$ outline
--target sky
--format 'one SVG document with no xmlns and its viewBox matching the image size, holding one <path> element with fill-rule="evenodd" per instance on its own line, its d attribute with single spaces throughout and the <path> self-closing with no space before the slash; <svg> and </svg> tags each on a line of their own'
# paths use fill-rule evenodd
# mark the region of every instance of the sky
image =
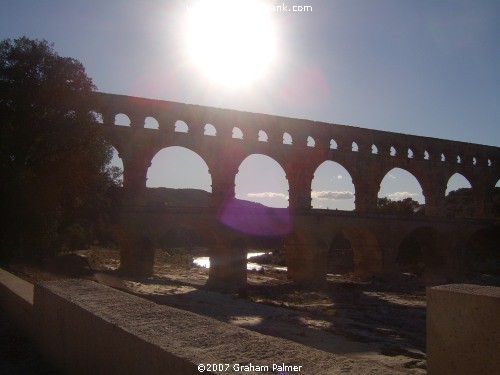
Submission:
<svg viewBox="0 0 500 375">
<path fill-rule="evenodd" d="M 187 51 L 187 20 L 195 0 L 70 0 L 0 0 L 0 39 L 24 36 L 50 41 L 59 55 L 73 57 L 82 62 L 99 91 L 335 123 L 388 131 L 499 146 L 500 138 L 500 1 L 430 0 L 304 0 L 266 1 L 267 6 L 286 6 L 289 12 L 268 9 L 273 32 L 273 60 L 262 75 L 246 85 L 233 86 L 214 81 L 204 70 L 208 63 L 198 56 L 196 62 Z M 279 207 L 287 207 L 288 185 L 283 171 L 275 161 L 261 155 L 252 155 L 241 164 L 235 183 L 237 197 Z M 156 156 L 148 173 L 148 186 L 187 187 L 211 190 L 208 170 L 200 157 L 185 149 L 170 148 L 163 150 Z M 348 173 L 338 164 L 329 161 L 318 168 L 312 185 L 313 206 L 320 208 L 354 209 L 354 189 Z M 384 177 L 379 195 L 399 199 L 409 196 L 423 203 L 421 189 L 414 177 L 401 170 L 392 170 Z M 448 189 L 469 186 L 464 178 L 453 176 Z M 312 11 L 292 12 L 293 5 L 309 7 Z M 202 26 L 207 33 L 221 22 L 215 21 Z M 257 35 L 263 28 L 261 24 L 254 24 L 251 35 Z"/>
</svg>

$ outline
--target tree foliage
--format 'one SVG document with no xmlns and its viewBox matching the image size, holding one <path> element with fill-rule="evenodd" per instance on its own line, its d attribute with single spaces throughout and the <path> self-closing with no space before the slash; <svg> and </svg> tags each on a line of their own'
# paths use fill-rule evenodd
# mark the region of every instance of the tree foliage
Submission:
<svg viewBox="0 0 500 375">
<path fill-rule="evenodd" d="M 395 200 L 391 200 L 385 197 L 383 198 L 378 198 L 377 207 L 379 212 L 387 214 L 403 214 L 408 215 L 423 214 L 424 210 L 424 206 L 420 204 L 416 201 L 409 197 L 399 201 Z"/>
<path fill-rule="evenodd" d="M 48 42 L 23 37 L 15 40 L 6 39 L 0 42 L 0 202 L 2 209 L 1 216 L 0 243 L 3 257 L 15 252 L 26 254 L 34 251 L 40 255 L 59 250 L 67 243 L 79 237 L 85 237 L 89 222 L 98 210 L 106 204 L 105 193 L 114 184 L 112 171 L 108 166 L 112 156 L 112 148 L 105 143 L 92 111 L 94 85 L 80 62 L 71 58 L 59 56 Z M 65 242 L 65 236 L 73 238 Z"/>
</svg>

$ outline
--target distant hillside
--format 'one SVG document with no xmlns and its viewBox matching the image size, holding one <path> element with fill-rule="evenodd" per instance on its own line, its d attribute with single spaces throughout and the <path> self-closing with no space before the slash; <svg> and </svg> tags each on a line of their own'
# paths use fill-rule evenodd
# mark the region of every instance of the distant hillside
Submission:
<svg viewBox="0 0 500 375">
<path fill-rule="evenodd" d="M 160 206 L 206 207 L 211 207 L 211 193 L 203 190 L 195 189 L 181 189 L 160 187 L 158 188 L 147 188 L 146 199 L 147 205 Z M 236 199 L 239 208 L 261 208 L 266 206 L 261 204 L 244 200 Z"/>
<path fill-rule="evenodd" d="M 195 189 L 180 189 L 159 187 L 157 188 L 147 188 L 146 201 L 148 205 L 163 206 L 181 206 L 204 207 L 209 207 L 211 204 L 211 193 L 203 190 Z"/>
</svg>

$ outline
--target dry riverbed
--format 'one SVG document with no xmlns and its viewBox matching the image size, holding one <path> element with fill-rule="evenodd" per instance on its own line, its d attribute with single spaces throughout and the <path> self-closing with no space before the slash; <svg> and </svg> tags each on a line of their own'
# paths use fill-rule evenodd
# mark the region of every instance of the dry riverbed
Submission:
<svg viewBox="0 0 500 375">
<path fill-rule="evenodd" d="M 401 277 L 397 280 L 380 280 L 362 281 L 350 276 L 330 276 L 324 285 L 313 287 L 303 287 L 288 280 L 285 273 L 272 271 L 248 271 L 248 289 L 238 294 L 221 293 L 205 290 L 204 285 L 208 277 L 208 269 L 193 266 L 190 257 L 182 253 L 157 252 L 153 277 L 143 278 L 122 278 L 117 271 L 119 264 L 119 254 L 116 250 L 93 249 L 76 252 L 86 261 L 68 254 L 57 261 L 48 262 L 42 271 L 39 267 L 13 266 L 12 270 L 31 281 L 77 276 L 91 278 L 102 283 L 160 303 L 187 310 L 269 335 L 281 337 L 321 350 L 350 357 L 374 361 L 386 365 L 389 372 L 414 373 L 425 373 L 425 288 L 414 279 Z"/>
</svg>

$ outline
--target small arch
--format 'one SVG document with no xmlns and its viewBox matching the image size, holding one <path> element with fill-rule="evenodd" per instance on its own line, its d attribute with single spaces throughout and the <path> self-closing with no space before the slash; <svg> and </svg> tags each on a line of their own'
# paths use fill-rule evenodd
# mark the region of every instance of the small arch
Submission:
<svg viewBox="0 0 500 375">
<path fill-rule="evenodd" d="M 410 148 L 408 148 L 407 154 L 408 158 L 413 158 L 414 156 L 413 150 Z"/>
<path fill-rule="evenodd" d="M 424 160 L 428 160 L 430 159 L 430 155 L 428 151 L 424 151 Z"/>
<path fill-rule="evenodd" d="M 487 162 L 487 166 L 490 167 L 492 166 L 492 162 L 491 159 L 488 159 Z"/>
<path fill-rule="evenodd" d="M 441 153 L 441 160 L 442 162 L 446 161 L 446 157 L 445 157 L 444 153 Z"/>
<path fill-rule="evenodd" d="M 93 117 L 95 122 L 99 124 L 103 124 L 104 123 L 104 119 L 103 114 L 95 111 L 92 111 L 91 114 Z"/>
<path fill-rule="evenodd" d="M 315 147 L 315 141 L 310 135 L 307 139 L 307 146 L 310 147 Z"/>
<path fill-rule="evenodd" d="M 285 132 L 283 135 L 283 144 L 292 145 L 292 140 L 293 142 L 291 135 L 289 133 Z"/>
<path fill-rule="evenodd" d="M 477 165 L 477 161 L 476 157 L 473 157 L 472 159 L 472 163 L 475 167 Z"/>
<path fill-rule="evenodd" d="M 352 151 L 354 152 L 358 152 L 359 148 L 356 142 L 352 142 Z"/>
<path fill-rule="evenodd" d="M 378 149 L 376 145 L 374 144 L 373 143 L 371 150 L 372 148 L 372 154 L 378 154 Z"/>
<path fill-rule="evenodd" d="M 461 160 L 462 162 L 460 155 L 457 155 L 457 164 L 461 164 Z"/>
<path fill-rule="evenodd" d="M 175 132 L 189 133 L 189 128 L 187 124 L 183 121 L 181 120 L 177 120 L 175 123 Z"/>
<path fill-rule="evenodd" d="M 333 139 L 331 139 L 330 144 L 330 149 L 337 149 L 338 147 L 337 142 Z"/>
<path fill-rule="evenodd" d="M 390 156 L 396 156 L 396 151 L 395 147 L 391 146 L 390 151 Z"/>
<path fill-rule="evenodd" d="M 269 141 L 268 140 L 268 136 L 266 132 L 262 130 L 260 130 L 258 134 L 258 141 L 265 142 Z"/>
<path fill-rule="evenodd" d="M 155 118 L 151 117 L 146 117 L 145 121 L 144 128 L 153 129 L 159 129 L 159 124 L 157 120 Z"/>
<path fill-rule="evenodd" d="M 239 139 L 243 139 L 243 133 L 240 128 L 236 127 L 234 127 L 232 131 L 232 138 Z"/>
<path fill-rule="evenodd" d="M 131 125 L 131 121 L 129 117 L 126 115 L 122 113 L 115 115 L 115 119 L 114 123 L 115 125 L 124 126 L 129 126 Z"/>
<path fill-rule="evenodd" d="M 216 130 L 215 126 L 214 126 L 211 124 L 206 124 L 204 128 L 204 135 L 212 136 L 216 136 L 217 131 Z"/>
</svg>

